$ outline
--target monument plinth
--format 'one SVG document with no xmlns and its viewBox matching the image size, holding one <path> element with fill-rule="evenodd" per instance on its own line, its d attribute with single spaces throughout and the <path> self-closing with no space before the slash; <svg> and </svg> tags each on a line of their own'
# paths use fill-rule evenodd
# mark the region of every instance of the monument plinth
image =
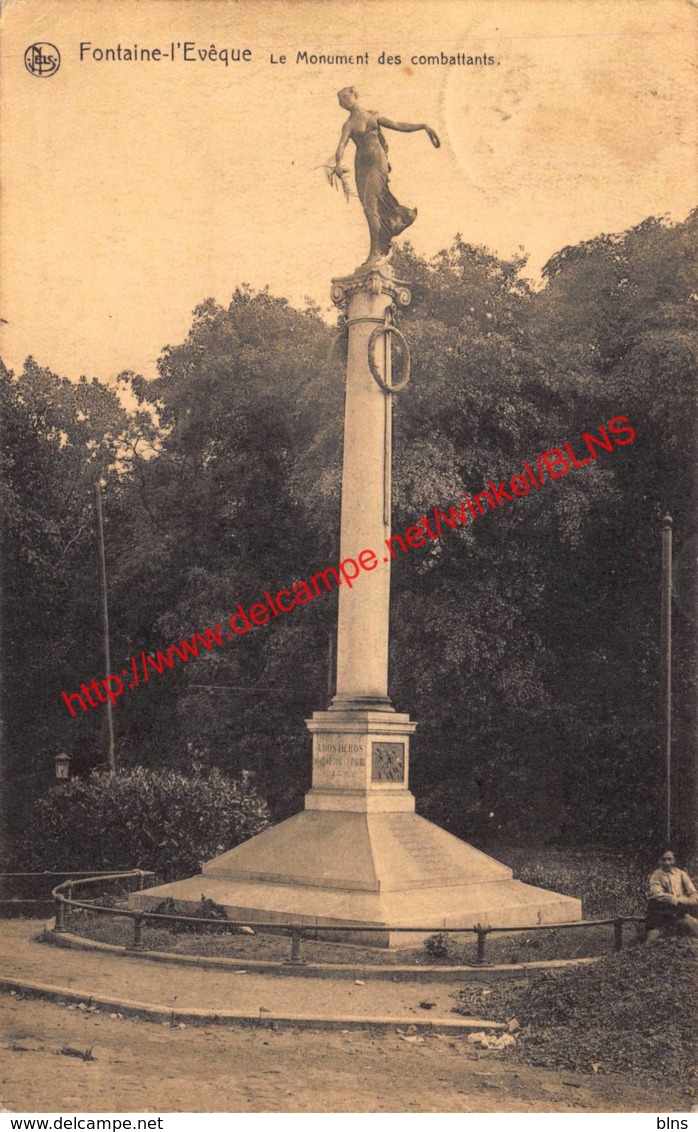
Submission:
<svg viewBox="0 0 698 1132">
<path fill-rule="evenodd" d="M 206 864 L 199 876 L 133 894 L 131 903 L 148 911 L 169 896 L 184 910 L 194 910 L 203 895 L 225 906 L 231 918 L 276 924 L 293 922 L 316 927 L 325 937 L 380 946 L 410 947 L 432 933 L 454 927 L 550 924 L 580 919 L 580 901 L 514 881 L 511 870 L 417 815 L 409 781 L 409 740 L 417 725 L 394 708 L 388 696 L 390 560 L 385 541 L 390 537 L 392 366 L 393 312 L 410 302 L 409 286 L 394 279 L 382 262 L 363 265 L 351 276 L 333 281 L 332 298 L 345 312 L 348 341 L 341 516 L 340 561 L 374 551 L 377 565 L 339 588 L 336 695 L 327 711 L 317 711 L 307 723 L 313 742 L 312 784 L 303 811 Z M 397 927 L 415 927 L 415 933 L 390 931 Z M 352 932 L 332 933 L 332 927 L 352 927 Z M 384 931 L 361 932 L 368 926 Z"/>
</svg>

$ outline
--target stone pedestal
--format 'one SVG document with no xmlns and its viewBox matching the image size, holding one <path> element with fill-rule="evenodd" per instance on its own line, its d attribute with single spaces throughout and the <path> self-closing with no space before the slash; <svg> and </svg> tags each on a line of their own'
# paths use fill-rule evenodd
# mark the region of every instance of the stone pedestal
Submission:
<svg viewBox="0 0 698 1132">
<path fill-rule="evenodd" d="M 409 762 L 409 738 L 416 728 L 408 716 L 394 712 L 345 709 L 314 713 L 307 725 L 313 736 L 313 772 L 312 787 L 305 799 L 305 809 L 359 813 L 398 812 L 414 813 L 415 799 L 407 787 Z"/>
<path fill-rule="evenodd" d="M 340 558 L 358 561 L 362 550 L 373 550 L 379 559 L 374 570 L 361 572 L 350 589 L 345 583 L 339 590 L 336 694 L 328 711 L 315 712 L 307 724 L 313 740 L 312 786 L 305 799 L 304 811 L 204 865 L 202 875 L 132 895 L 132 905 L 148 910 L 168 896 L 193 912 L 203 895 L 225 906 L 232 919 L 316 926 L 325 937 L 377 946 L 413 946 L 434 932 L 479 924 L 506 927 L 567 922 L 581 918 L 581 901 L 514 881 L 511 870 L 415 814 L 415 800 L 408 788 L 409 740 L 417 725 L 395 711 L 388 695 L 390 557 L 385 546 L 390 534 L 391 396 L 390 336 L 378 333 L 374 342 L 374 363 L 382 385 L 372 374 L 368 359 L 369 339 L 398 306 L 410 303 L 409 288 L 377 265 L 333 282 L 332 297 L 345 310 L 348 332 Z M 394 932 L 397 927 L 415 928 L 414 932 Z M 360 930 L 370 926 L 384 930 L 370 933 Z M 338 927 L 351 928 L 351 932 L 331 932 Z"/>
</svg>

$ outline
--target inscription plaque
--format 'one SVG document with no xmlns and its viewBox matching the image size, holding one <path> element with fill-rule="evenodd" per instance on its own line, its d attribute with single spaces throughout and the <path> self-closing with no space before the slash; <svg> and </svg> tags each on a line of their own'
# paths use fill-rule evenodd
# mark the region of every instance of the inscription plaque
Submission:
<svg viewBox="0 0 698 1132">
<path fill-rule="evenodd" d="M 403 782 L 405 773 L 405 743 L 372 742 L 372 753 L 371 778 L 373 782 Z"/>
<path fill-rule="evenodd" d="M 365 786 L 366 764 L 366 753 L 365 742 L 361 736 L 322 733 L 315 738 L 313 761 L 313 787 L 345 788 L 357 789 Z"/>
</svg>

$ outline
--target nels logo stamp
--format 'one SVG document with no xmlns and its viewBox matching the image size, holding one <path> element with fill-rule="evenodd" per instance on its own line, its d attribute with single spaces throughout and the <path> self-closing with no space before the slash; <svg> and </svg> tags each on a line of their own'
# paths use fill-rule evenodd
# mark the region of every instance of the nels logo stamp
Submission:
<svg viewBox="0 0 698 1132">
<path fill-rule="evenodd" d="M 36 42 L 25 49 L 24 58 L 26 68 L 33 76 L 43 78 L 52 76 L 58 71 L 60 64 L 60 54 L 58 48 L 47 42 Z"/>
</svg>

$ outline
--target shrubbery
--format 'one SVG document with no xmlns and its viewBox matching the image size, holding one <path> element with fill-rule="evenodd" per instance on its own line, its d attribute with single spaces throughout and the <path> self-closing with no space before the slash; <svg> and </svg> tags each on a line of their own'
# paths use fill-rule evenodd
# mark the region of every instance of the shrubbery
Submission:
<svg viewBox="0 0 698 1132">
<path fill-rule="evenodd" d="M 220 928 L 209 923 L 201 926 L 184 921 L 176 920 L 166 926 L 172 934 L 196 934 L 202 931 L 209 934 L 220 932 L 226 933 L 234 930 L 224 926 L 229 919 L 227 911 L 223 906 L 202 894 L 199 905 L 195 910 L 185 909 L 176 901 L 171 896 L 162 901 L 153 909 L 153 913 L 175 917 L 182 915 L 194 920 L 217 920 L 221 922 Z"/>
<path fill-rule="evenodd" d="M 105 772 L 55 785 L 32 806 L 29 825 L 19 857 L 24 869 L 102 869 L 116 866 L 139 867 L 154 870 L 163 881 L 199 873 L 202 863 L 262 831 L 270 824 L 267 806 L 245 773 L 235 781 L 216 770 L 196 771 L 189 776 L 169 770 L 150 770 L 140 767 L 119 772 L 113 779 Z"/>
<path fill-rule="evenodd" d="M 588 847 L 584 849 L 561 849 L 548 846 L 541 850 L 504 848 L 500 859 L 513 869 L 515 877 L 525 883 L 582 899 L 584 917 L 588 919 L 612 917 L 620 915 L 641 915 L 645 913 L 648 876 L 656 866 L 653 857 L 628 851 L 624 852 Z M 692 868 L 690 861 L 683 867 Z"/>
<path fill-rule="evenodd" d="M 427 938 L 424 942 L 424 949 L 429 959 L 436 961 L 446 961 L 450 960 L 452 953 L 452 942 L 448 936 L 444 932 L 440 932 Z"/>
</svg>

